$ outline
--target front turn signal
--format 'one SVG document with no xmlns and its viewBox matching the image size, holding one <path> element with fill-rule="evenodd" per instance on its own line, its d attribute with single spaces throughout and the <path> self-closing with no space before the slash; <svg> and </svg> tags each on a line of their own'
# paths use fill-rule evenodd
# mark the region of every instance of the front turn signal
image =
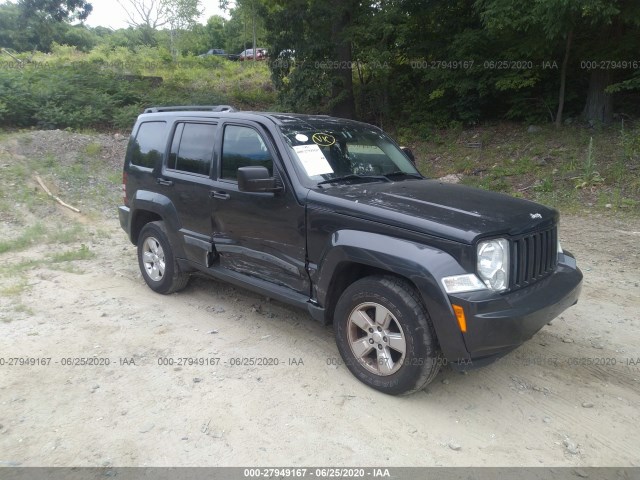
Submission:
<svg viewBox="0 0 640 480">
<path fill-rule="evenodd" d="M 460 306 L 453 304 L 452 305 L 453 309 L 457 319 L 459 327 L 461 332 L 466 333 L 467 329 L 466 319 L 464 311 L 464 309 Z"/>
</svg>

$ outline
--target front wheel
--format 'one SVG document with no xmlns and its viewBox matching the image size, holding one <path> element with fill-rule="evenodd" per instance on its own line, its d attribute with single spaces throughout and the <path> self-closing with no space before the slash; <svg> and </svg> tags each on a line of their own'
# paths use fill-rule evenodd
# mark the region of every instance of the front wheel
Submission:
<svg viewBox="0 0 640 480">
<path fill-rule="evenodd" d="M 164 222 L 157 221 L 146 224 L 141 231 L 138 241 L 138 257 L 140 270 L 145 281 L 152 290 L 162 294 L 169 294 L 185 288 L 189 279 L 189 275 L 181 272 L 175 260 L 171 246 L 165 230 Z"/>
<path fill-rule="evenodd" d="M 371 387 L 385 393 L 396 395 L 412 393 L 425 387 L 438 374 L 441 358 L 433 326 L 426 310 L 413 286 L 404 280 L 389 276 L 371 276 L 359 280 L 348 287 L 339 299 L 334 316 L 334 326 L 337 345 L 340 353 L 349 370 L 361 381 Z"/>
</svg>

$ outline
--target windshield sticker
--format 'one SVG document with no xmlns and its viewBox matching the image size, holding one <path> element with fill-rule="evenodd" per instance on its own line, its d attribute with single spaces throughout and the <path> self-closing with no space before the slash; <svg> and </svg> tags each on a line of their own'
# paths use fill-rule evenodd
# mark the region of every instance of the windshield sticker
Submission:
<svg viewBox="0 0 640 480">
<path fill-rule="evenodd" d="M 318 145 L 302 145 L 293 147 L 293 148 L 301 162 L 308 176 L 312 177 L 314 176 L 335 173 Z"/>
<path fill-rule="evenodd" d="M 313 142 L 318 145 L 324 147 L 330 147 L 336 143 L 336 139 L 332 135 L 324 133 L 317 133 L 312 136 Z"/>
<path fill-rule="evenodd" d="M 296 140 L 302 143 L 305 143 L 309 141 L 309 137 L 303 134 L 297 134 L 295 137 Z"/>
</svg>

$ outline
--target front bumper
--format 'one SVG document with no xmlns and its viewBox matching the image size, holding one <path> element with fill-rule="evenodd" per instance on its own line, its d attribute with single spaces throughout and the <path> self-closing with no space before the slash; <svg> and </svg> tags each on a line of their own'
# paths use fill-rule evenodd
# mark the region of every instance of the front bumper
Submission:
<svg viewBox="0 0 640 480">
<path fill-rule="evenodd" d="M 550 276 L 532 285 L 510 293 L 500 294 L 484 291 L 453 295 L 449 296 L 451 303 L 463 307 L 466 316 L 467 331 L 462 335 L 471 360 L 465 359 L 447 359 L 456 367 L 466 369 L 485 365 L 514 349 L 529 339 L 545 325 L 571 306 L 577 303 L 581 289 L 583 276 L 573 257 L 566 253 L 560 255 L 558 266 Z"/>
</svg>

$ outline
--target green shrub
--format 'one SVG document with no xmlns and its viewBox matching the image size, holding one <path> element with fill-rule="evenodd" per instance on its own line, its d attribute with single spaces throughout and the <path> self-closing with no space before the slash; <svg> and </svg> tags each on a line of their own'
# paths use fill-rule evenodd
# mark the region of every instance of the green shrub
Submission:
<svg viewBox="0 0 640 480">
<path fill-rule="evenodd" d="M 116 109 L 113 115 L 112 124 L 116 129 L 125 131 L 130 130 L 135 122 L 137 117 L 143 110 L 143 105 L 126 105 Z"/>
<path fill-rule="evenodd" d="M 35 52 L 19 69 L 0 69 L 0 126 L 54 128 L 114 128 L 128 130 L 144 107 L 155 105 L 214 104 L 229 104 L 244 108 L 267 108 L 275 103 L 275 92 L 269 80 L 267 65 L 249 65 L 218 58 L 202 58 L 190 56 L 174 61 L 166 48 L 138 47 L 135 51 L 122 47 L 108 48 L 101 45 L 88 54 L 80 52 L 74 47 L 54 45 L 52 56 Z"/>
</svg>

